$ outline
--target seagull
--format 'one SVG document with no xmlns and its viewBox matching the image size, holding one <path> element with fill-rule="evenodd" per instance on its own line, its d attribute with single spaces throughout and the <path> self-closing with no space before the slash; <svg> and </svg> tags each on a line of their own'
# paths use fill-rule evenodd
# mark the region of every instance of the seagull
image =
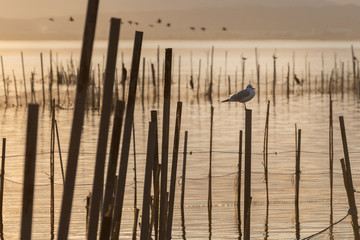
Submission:
<svg viewBox="0 0 360 240">
<path fill-rule="evenodd" d="M 231 96 L 227 99 L 221 102 L 239 102 L 244 103 L 246 110 L 246 102 L 251 100 L 255 95 L 255 88 L 250 84 L 245 88 L 247 89 L 242 90 L 235 94 Z"/>
</svg>

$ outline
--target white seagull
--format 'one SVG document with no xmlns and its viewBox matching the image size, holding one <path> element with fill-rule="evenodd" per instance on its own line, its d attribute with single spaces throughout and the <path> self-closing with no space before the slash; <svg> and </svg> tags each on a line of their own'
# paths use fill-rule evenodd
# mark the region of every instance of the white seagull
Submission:
<svg viewBox="0 0 360 240">
<path fill-rule="evenodd" d="M 239 102 L 244 103 L 246 110 L 246 105 L 245 103 L 251 100 L 255 95 L 255 88 L 250 84 L 245 88 L 247 89 L 242 90 L 235 94 L 231 96 L 227 99 L 221 102 Z"/>
</svg>

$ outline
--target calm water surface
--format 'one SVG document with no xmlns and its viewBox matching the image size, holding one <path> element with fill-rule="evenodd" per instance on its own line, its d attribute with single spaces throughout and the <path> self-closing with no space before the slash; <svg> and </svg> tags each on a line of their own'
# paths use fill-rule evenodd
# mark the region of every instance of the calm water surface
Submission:
<svg viewBox="0 0 360 240">
<path fill-rule="evenodd" d="M 278 94 L 275 106 L 271 103 L 269 125 L 269 180 L 270 202 L 268 215 L 266 215 L 266 196 L 262 160 L 263 140 L 267 100 L 273 99 L 270 90 L 266 95 L 263 79 L 260 99 L 255 98 L 246 105 L 252 109 L 253 122 L 252 157 L 252 186 L 251 239 L 295 239 L 294 179 L 295 165 L 295 123 L 302 131 L 301 176 L 300 187 L 300 221 L 301 237 L 306 237 L 328 226 L 330 221 L 330 203 L 328 145 L 329 98 L 327 94 L 301 92 L 300 88 L 287 100 L 281 89 L 283 78 L 279 77 Z M 173 239 L 189 239 L 237 239 L 236 204 L 236 176 L 238 156 L 238 135 L 245 125 L 243 104 L 219 103 L 227 94 L 227 87 L 222 86 L 219 99 L 216 89 L 214 93 L 213 193 L 213 208 L 210 233 L 207 207 L 210 124 L 210 103 L 202 97 L 199 102 L 183 80 L 181 98 L 183 102 L 179 163 L 177 176 L 181 176 L 184 131 L 189 131 L 185 204 L 185 229 L 181 228 L 180 203 L 180 179 L 177 183 L 173 230 Z M 182 80 L 191 73 L 190 54 L 192 50 L 195 73 L 199 58 L 204 62 L 202 76 L 206 76 L 206 57 L 210 47 L 215 46 L 215 70 L 225 66 L 225 50 L 228 50 L 227 73 L 232 75 L 240 64 L 241 53 L 249 57 L 249 66 L 246 83 L 254 79 L 252 74 L 254 62 L 254 48 L 258 47 L 262 66 L 269 64 L 269 85 L 271 77 L 272 57 L 275 48 L 279 59 L 279 69 L 291 63 L 294 50 L 299 74 L 304 71 L 306 53 L 315 78 L 321 70 L 321 53 L 325 55 L 325 69 L 329 72 L 334 65 L 334 57 L 346 62 L 351 59 L 350 44 L 356 46 L 360 43 L 338 42 L 278 42 L 144 42 L 143 55 L 155 63 L 157 44 L 161 47 L 174 47 L 176 65 L 178 53 L 182 55 Z M 0 122 L 0 137 L 7 138 L 4 204 L 4 230 L 6 239 L 19 239 L 27 113 L 26 108 L 1 109 Z M 334 222 L 345 216 L 348 210 L 347 198 L 343 183 L 339 159 L 343 157 L 338 117 L 344 115 L 355 189 L 360 183 L 360 146 L 358 140 L 360 136 L 360 111 L 358 99 L 352 94 L 346 94 L 343 99 L 339 93 L 334 97 Z M 92 188 L 100 113 L 89 111 L 85 117 L 71 220 L 69 239 L 85 239 L 85 211 L 86 197 Z M 50 188 L 49 181 L 50 121 L 49 110 L 40 111 L 38 138 L 33 225 L 33 239 L 50 239 Z M 49 49 L 58 52 L 58 60 L 64 64 L 71 54 L 78 60 L 79 42 L 16 43 L 15 47 L 9 43 L 0 42 L 0 50 L 5 62 L 6 72 L 13 68 L 21 79 L 20 51 L 23 49 L 29 76 L 31 69 L 39 69 L 38 54 Z M 138 207 L 141 208 L 148 123 L 151 109 L 158 109 L 158 121 L 162 123 L 162 104 L 153 103 L 151 97 L 142 108 L 139 95 L 135 109 L 136 158 L 138 170 Z M 134 154 L 129 156 L 129 164 L 121 234 L 121 239 L 131 239 L 133 219 L 133 198 L 134 194 L 133 171 Z M 59 109 L 56 113 L 59 126 L 62 157 L 66 164 L 73 111 Z M 330 239 L 331 235 L 336 239 L 353 239 L 351 220 L 350 216 L 330 230 L 319 235 L 317 239 Z M 63 187 L 58 154 L 56 152 L 55 181 L 55 206 L 56 224 L 59 217 Z M 177 67 L 175 66 L 171 103 L 170 153 L 172 149 L 177 95 Z M 94 61 L 100 63 L 106 50 L 106 43 L 97 43 L 94 53 Z M 119 43 L 124 49 L 124 62 L 130 65 L 132 42 Z M 132 145 L 129 153 L 134 152 Z"/>
</svg>

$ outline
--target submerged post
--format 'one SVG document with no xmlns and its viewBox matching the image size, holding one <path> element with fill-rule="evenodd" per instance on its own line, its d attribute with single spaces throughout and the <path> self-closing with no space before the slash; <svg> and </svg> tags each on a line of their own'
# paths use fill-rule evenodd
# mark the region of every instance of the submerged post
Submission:
<svg viewBox="0 0 360 240">
<path fill-rule="evenodd" d="M 245 124 L 245 165 L 244 188 L 244 240 L 249 240 L 250 238 L 250 217 L 251 195 L 251 152 L 252 130 L 252 110 L 250 109 L 246 109 Z"/>
<path fill-rule="evenodd" d="M 70 221 L 72 203 L 74 191 L 78 159 L 82 129 L 84 118 L 85 105 L 87 93 L 87 88 L 89 80 L 90 67 L 95 31 L 99 0 L 89 0 L 86 18 L 82 49 L 79 74 L 76 91 L 76 96 L 74 113 L 69 148 L 65 183 L 64 187 L 58 232 L 58 240 L 64 240 L 68 238 L 69 225 Z"/>
<path fill-rule="evenodd" d="M 38 112 L 39 106 L 36 104 L 29 104 L 28 109 L 28 115 L 27 130 L 26 141 L 25 162 L 24 175 L 23 190 L 22 211 L 21 234 L 20 239 L 31 239 L 32 220 L 33 208 L 34 183 L 35 179 L 36 153 L 37 139 L 38 117 Z"/>
</svg>

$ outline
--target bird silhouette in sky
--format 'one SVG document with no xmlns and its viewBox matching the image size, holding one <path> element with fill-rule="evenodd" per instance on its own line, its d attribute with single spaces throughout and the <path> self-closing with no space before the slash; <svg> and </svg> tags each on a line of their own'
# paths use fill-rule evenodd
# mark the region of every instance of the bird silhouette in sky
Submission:
<svg viewBox="0 0 360 240">
<path fill-rule="evenodd" d="M 133 22 L 130 20 L 127 22 L 131 25 Z"/>
<path fill-rule="evenodd" d="M 54 18 L 49 18 L 49 21 L 54 21 Z"/>
<path fill-rule="evenodd" d="M 134 24 L 138 26 L 140 24 L 138 22 L 134 22 Z"/>
<path fill-rule="evenodd" d="M 170 27 L 171 25 L 171 23 L 167 23 L 167 25 L 165 26 Z"/>
<path fill-rule="evenodd" d="M 73 22 L 74 20 L 75 19 L 71 16 L 70 15 L 69 21 Z"/>
<path fill-rule="evenodd" d="M 158 17 L 157 23 L 161 24 L 162 20 L 159 18 Z"/>
<path fill-rule="evenodd" d="M 195 27 L 190 27 L 191 30 L 195 30 Z"/>
<path fill-rule="evenodd" d="M 227 31 L 227 28 L 226 27 L 222 27 L 223 32 L 224 31 Z"/>
<path fill-rule="evenodd" d="M 201 27 L 202 32 L 203 31 L 206 31 L 206 28 L 205 27 Z"/>
</svg>

